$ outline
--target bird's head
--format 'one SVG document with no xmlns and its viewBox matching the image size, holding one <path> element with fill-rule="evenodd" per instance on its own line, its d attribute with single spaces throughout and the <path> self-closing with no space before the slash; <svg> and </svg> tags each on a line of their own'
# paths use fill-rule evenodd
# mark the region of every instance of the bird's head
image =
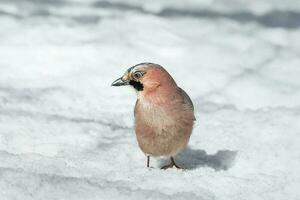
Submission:
<svg viewBox="0 0 300 200">
<path fill-rule="evenodd" d="M 134 87 L 138 92 L 147 92 L 147 93 L 155 91 L 159 88 L 169 87 L 176 86 L 176 84 L 174 80 L 165 69 L 161 66 L 157 64 L 151 63 L 142 63 L 131 67 L 127 70 L 123 76 L 116 80 L 112 83 L 112 86 L 119 86 L 130 85 Z"/>
</svg>

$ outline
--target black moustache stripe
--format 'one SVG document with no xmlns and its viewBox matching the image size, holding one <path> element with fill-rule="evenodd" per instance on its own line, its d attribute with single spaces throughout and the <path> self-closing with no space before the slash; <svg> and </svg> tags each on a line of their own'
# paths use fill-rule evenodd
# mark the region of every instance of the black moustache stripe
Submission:
<svg viewBox="0 0 300 200">
<path fill-rule="evenodd" d="M 141 83 L 136 81 L 130 80 L 129 84 L 134 87 L 137 91 L 142 91 L 144 87 L 142 83 L 141 85 Z"/>
</svg>

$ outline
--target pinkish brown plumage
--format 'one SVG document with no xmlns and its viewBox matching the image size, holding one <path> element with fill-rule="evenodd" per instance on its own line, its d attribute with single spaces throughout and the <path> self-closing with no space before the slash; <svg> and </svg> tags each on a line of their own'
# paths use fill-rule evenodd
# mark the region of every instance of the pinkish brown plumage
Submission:
<svg viewBox="0 0 300 200">
<path fill-rule="evenodd" d="M 147 157 L 147 167 L 149 167 L 150 156 L 156 157 L 161 156 L 170 156 L 171 160 L 170 164 L 161 168 L 166 169 L 174 166 L 178 168 L 180 167 L 176 164 L 173 157 L 185 148 L 189 140 L 193 128 L 193 124 L 195 119 L 194 114 L 194 110 L 192 102 L 184 90 L 178 87 L 175 81 L 165 69 L 159 65 L 151 63 L 142 63 L 129 68 L 127 71 L 122 77 L 113 82 L 112 86 L 131 85 L 138 91 L 138 98 L 136 103 L 134 112 L 135 118 L 135 130 L 139 146 Z"/>
</svg>

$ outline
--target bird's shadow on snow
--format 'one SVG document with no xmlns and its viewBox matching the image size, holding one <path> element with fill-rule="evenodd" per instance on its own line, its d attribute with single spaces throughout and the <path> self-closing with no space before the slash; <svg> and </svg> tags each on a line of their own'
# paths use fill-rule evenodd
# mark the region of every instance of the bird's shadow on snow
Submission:
<svg viewBox="0 0 300 200">
<path fill-rule="evenodd" d="M 231 167 L 233 166 L 237 152 L 238 151 L 226 150 L 220 150 L 218 151 L 214 154 L 207 154 L 205 150 L 195 149 L 189 147 L 175 157 L 175 160 L 178 165 L 185 169 L 194 169 L 202 167 L 210 167 L 218 171 L 219 170 L 227 170 Z M 161 166 L 166 165 L 166 164 L 171 161 L 163 159 L 161 163 Z"/>
</svg>

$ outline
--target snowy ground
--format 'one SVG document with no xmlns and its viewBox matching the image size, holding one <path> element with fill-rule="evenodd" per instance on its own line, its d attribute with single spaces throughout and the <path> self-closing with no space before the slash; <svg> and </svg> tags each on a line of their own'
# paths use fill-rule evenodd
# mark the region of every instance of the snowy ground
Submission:
<svg viewBox="0 0 300 200">
<path fill-rule="evenodd" d="M 0 5 L 0 200 L 55 199 L 188 199 L 253 200 L 266 199 L 295 200 L 300 198 L 300 20 L 300 4 L 298 0 L 281 0 L 248 1 L 244 0 L 170 1 L 126 1 L 1 0 Z M 178 162 L 188 170 L 182 171 L 174 169 L 163 171 L 158 169 L 165 160 L 152 161 L 150 170 L 145 167 L 145 157 L 138 148 L 133 129 L 133 108 L 135 101 L 135 94 L 131 88 L 113 88 L 109 85 L 130 66 L 145 61 L 162 64 L 174 77 L 179 85 L 189 93 L 195 105 L 197 121 L 188 149 L 177 157 Z"/>
</svg>

